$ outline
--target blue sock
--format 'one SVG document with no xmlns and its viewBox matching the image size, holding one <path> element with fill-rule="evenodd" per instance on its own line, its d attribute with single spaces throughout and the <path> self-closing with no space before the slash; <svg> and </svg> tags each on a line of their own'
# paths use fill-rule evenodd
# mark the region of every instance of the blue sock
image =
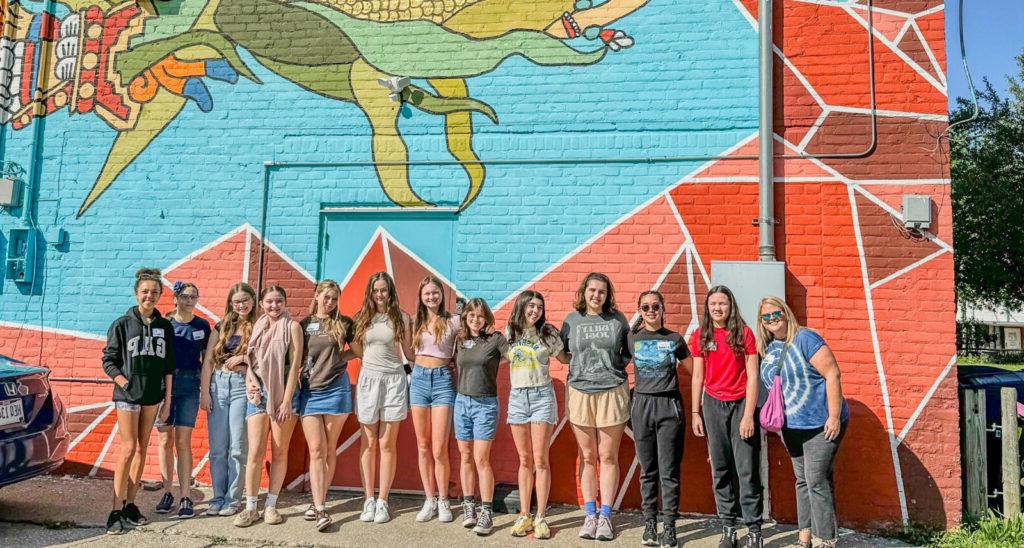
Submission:
<svg viewBox="0 0 1024 548">
<path fill-rule="evenodd" d="M 601 515 L 606 518 L 610 518 L 612 511 L 612 507 L 606 504 L 602 504 L 600 508 Z"/>
<path fill-rule="evenodd" d="M 596 501 L 585 501 L 584 506 L 585 512 L 587 516 L 596 516 L 597 510 Z"/>
</svg>

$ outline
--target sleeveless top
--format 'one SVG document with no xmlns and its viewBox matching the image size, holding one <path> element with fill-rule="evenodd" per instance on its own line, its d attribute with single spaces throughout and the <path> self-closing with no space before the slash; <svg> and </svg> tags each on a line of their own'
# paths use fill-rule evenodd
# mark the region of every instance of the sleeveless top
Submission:
<svg viewBox="0 0 1024 548">
<path fill-rule="evenodd" d="M 450 359 L 454 354 L 455 341 L 459 328 L 459 315 L 452 315 L 447 322 L 443 336 L 441 340 L 437 340 L 434 335 L 433 329 L 428 329 L 421 333 L 419 346 L 415 347 L 415 354 L 442 359 Z"/>
<path fill-rule="evenodd" d="M 377 314 L 371 323 L 370 327 L 366 330 L 363 343 L 363 353 L 361 370 L 366 371 L 391 374 L 396 373 L 404 373 L 404 368 L 399 352 L 399 342 L 395 340 L 395 330 L 386 314 Z"/>
</svg>

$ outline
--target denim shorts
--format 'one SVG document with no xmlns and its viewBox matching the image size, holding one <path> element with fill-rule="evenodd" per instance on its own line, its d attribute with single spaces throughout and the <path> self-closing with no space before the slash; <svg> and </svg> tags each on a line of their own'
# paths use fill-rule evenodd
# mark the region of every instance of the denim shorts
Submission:
<svg viewBox="0 0 1024 548">
<path fill-rule="evenodd" d="M 246 397 L 246 418 L 267 412 L 266 406 L 268 399 L 268 395 L 266 389 L 262 387 L 261 392 L 261 399 L 259 405 L 255 405 Z M 292 409 L 297 415 L 299 407 L 301 391 L 297 389 L 292 398 Z"/>
<path fill-rule="evenodd" d="M 301 388 L 298 408 L 300 416 L 325 415 L 336 415 L 352 413 L 353 409 L 352 388 L 347 371 L 326 387 L 316 390 L 310 390 L 304 380 Z"/>
<path fill-rule="evenodd" d="M 170 402 L 170 411 L 166 422 L 157 420 L 154 426 L 159 427 L 171 426 L 194 428 L 199 410 L 200 388 L 200 371 L 176 371 L 173 376 L 172 395 Z"/>
<path fill-rule="evenodd" d="M 516 388 L 510 389 L 507 418 L 507 423 L 515 425 L 534 423 L 543 423 L 556 424 L 558 420 L 558 408 L 554 390 L 551 383 L 543 386 Z"/>
<path fill-rule="evenodd" d="M 454 413 L 454 426 L 456 441 L 474 441 L 478 440 L 485 441 L 493 440 L 496 435 L 498 416 L 498 400 L 497 396 L 481 397 L 476 397 L 459 394 L 455 398 Z"/>
<path fill-rule="evenodd" d="M 410 386 L 410 405 L 424 407 L 435 407 L 452 406 L 455 399 L 455 392 L 451 370 L 448 366 L 443 366 L 432 368 L 415 365 L 412 371 Z"/>
<path fill-rule="evenodd" d="M 122 401 L 114 401 L 115 409 L 122 411 L 133 412 L 141 412 L 141 405 Z"/>
</svg>

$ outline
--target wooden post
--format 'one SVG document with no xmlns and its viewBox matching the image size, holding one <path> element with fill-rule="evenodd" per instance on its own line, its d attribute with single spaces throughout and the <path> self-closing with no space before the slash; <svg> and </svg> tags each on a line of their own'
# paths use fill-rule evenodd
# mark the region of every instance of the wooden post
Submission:
<svg viewBox="0 0 1024 548">
<path fill-rule="evenodd" d="M 1009 387 L 1004 387 L 1000 389 L 1001 403 L 1002 443 L 1002 472 L 1004 517 L 1012 518 L 1020 514 L 1020 464 L 1018 446 L 1017 411 L 1017 392 L 1015 388 Z"/>
<path fill-rule="evenodd" d="M 962 450 L 965 484 L 964 500 L 965 504 L 964 513 L 967 520 L 972 521 L 982 518 L 987 512 L 987 497 L 988 493 L 987 472 L 986 417 L 986 395 L 983 389 L 965 389 L 963 393 L 962 422 L 963 443 Z"/>
</svg>

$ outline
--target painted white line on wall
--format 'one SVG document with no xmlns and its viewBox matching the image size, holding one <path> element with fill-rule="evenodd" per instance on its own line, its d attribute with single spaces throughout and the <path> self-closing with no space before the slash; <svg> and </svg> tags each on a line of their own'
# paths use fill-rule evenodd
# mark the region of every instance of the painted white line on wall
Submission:
<svg viewBox="0 0 1024 548">
<path fill-rule="evenodd" d="M 68 453 L 89 434 L 94 430 L 96 426 L 102 422 L 114 409 L 114 403 L 110 402 L 104 404 L 107 408 L 102 412 L 77 436 L 75 438 L 68 446 Z"/>
<path fill-rule="evenodd" d="M 48 327 L 32 324 L 0 320 L 0 327 L 37 331 L 41 333 L 47 333 L 106 342 L 106 336 L 86 332 L 52 327 Z"/>
<path fill-rule="evenodd" d="M 957 356 L 954 354 L 938 376 L 913 413 L 897 437 L 898 442 L 902 443 L 905 438 L 926 406 L 937 390 L 939 386 L 949 373 L 954 365 L 956 364 Z"/>
<path fill-rule="evenodd" d="M 797 145 L 797 150 L 802 153 L 804 152 L 806 147 L 815 135 L 831 112 L 829 108 L 824 108 L 819 116 L 809 129 L 805 135 Z"/>
<path fill-rule="evenodd" d="M 898 220 L 903 221 L 902 215 L 893 207 L 883 200 L 858 185 L 852 186 L 856 191 L 886 211 Z M 923 232 L 924 236 L 929 240 L 950 252 L 953 252 L 953 247 L 930 232 Z"/>
<path fill-rule="evenodd" d="M 639 463 L 637 456 L 634 456 L 629 469 L 622 483 L 619 487 L 613 507 L 614 510 L 618 510 L 621 504 L 627 489 L 635 473 Z"/>
<path fill-rule="evenodd" d="M 438 278 L 444 283 L 453 288 L 457 296 L 466 297 L 458 289 L 454 283 L 440 272 L 433 268 L 430 264 L 404 245 L 386 230 L 382 228 L 385 239 L 388 243 L 388 266 L 389 272 L 391 271 L 390 256 L 390 246 L 393 245 L 416 261 L 430 273 Z"/>
<path fill-rule="evenodd" d="M 920 120 L 943 122 L 948 122 L 948 116 L 943 114 L 936 114 L 918 113 L 880 109 L 876 109 L 874 112 L 876 116 L 884 118 L 908 118 Z M 828 109 L 834 112 L 870 115 L 873 112 L 868 108 L 844 106 L 829 106 Z"/>
<path fill-rule="evenodd" d="M 860 228 L 859 217 L 853 186 L 848 186 L 847 190 L 850 203 L 855 237 L 858 248 L 866 305 L 873 351 L 879 380 L 884 409 L 897 490 L 900 506 L 902 522 L 905 526 L 908 522 L 908 512 L 900 461 L 898 451 L 898 443 L 895 436 L 888 388 L 879 345 L 870 285 L 868 278 L 868 272 L 862 236 Z"/>
<path fill-rule="evenodd" d="M 213 248 L 230 239 L 241 232 L 245 231 L 247 232 L 253 229 L 248 223 L 244 223 L 210 242 L 198 248 L 164 268 L 162 272 L 169 272 L 177 268 L 194 259 Z"/>
<path fill-rule="evenodd" d="M 939 256 L 949 252 L 950 251 L 944 248 L 940 248 L 940 249 L 925 257 L 897 271 L 882 279 L 877 281 L 870 286 L 872 290 L 888 282 L 909 272 Z"/>
<path fill-rule="evenodd" d="M 383 229 L 379 224 L 356 259 L 348 272 L 339 283 L 339 287 L 346 288 L 349 283 L 352 279 L 366 257 L 371 250 L 378 237 L 381 237 Z"/>
<path fill-rule="evenodd" d="M 118 425 L 116 422 L 99 455 L 88 475 L 90 477 L 94 477 L 100 468 L 110 447 L 118 432 Z"/>
<path fill-rule="evenodd" d="M 209 460 L 210 454 L 208 450 L 203 457 L 193 469 L 191 474 L 194 478 L 199 473 Z"/>
<path fill-rule="evenodd" d="M 107 407 L 113 407 L 113 401 L 106 401 L 104 402 L 94 403 L 71 407 L 67 409 L 67 413 L 71 414 L 76 413 Z"/>
<path fill-rule="evenodd" d="M 559 434 L 566 424 L 567 424 L 568 418 L 567 412 L 559 422 L 553 432 L 550 438 L 549 443 L 549 448 L 553 445 Z"/>
<path fill-rule="evenodd" d="M 916 62 L 912 59 L 887 38 L 877 28 L 873 28 L 873 33 L 874 37 L 884 44 L 889 50 L 903 61 L 909 67 L 930 84 L 943 94 L 943 96 L 947 96 L 947 91 L 943 83 L 938 80 L 918 66 Z M 860 14 L 846 5 L 841 8 L 867 29 L 869 24 Z"/>
<path fill-rule="evenodd" d="M 918 26 L 915 21 L 911 21 L 911 25 L 913 29 L 924 49 L 934 70 L 944 85 L 948 88 L 948 83 L 942 68 L 927 40 Z"/>
<path fill-rule="evenodd" d="M 251 242 L 253 237 L 251 232 L 246 230 L 245 245 L 243 255 L 243 260 L 241 281 L 249 284 L 250 267 L 252 256 Z"/>
</svg>

